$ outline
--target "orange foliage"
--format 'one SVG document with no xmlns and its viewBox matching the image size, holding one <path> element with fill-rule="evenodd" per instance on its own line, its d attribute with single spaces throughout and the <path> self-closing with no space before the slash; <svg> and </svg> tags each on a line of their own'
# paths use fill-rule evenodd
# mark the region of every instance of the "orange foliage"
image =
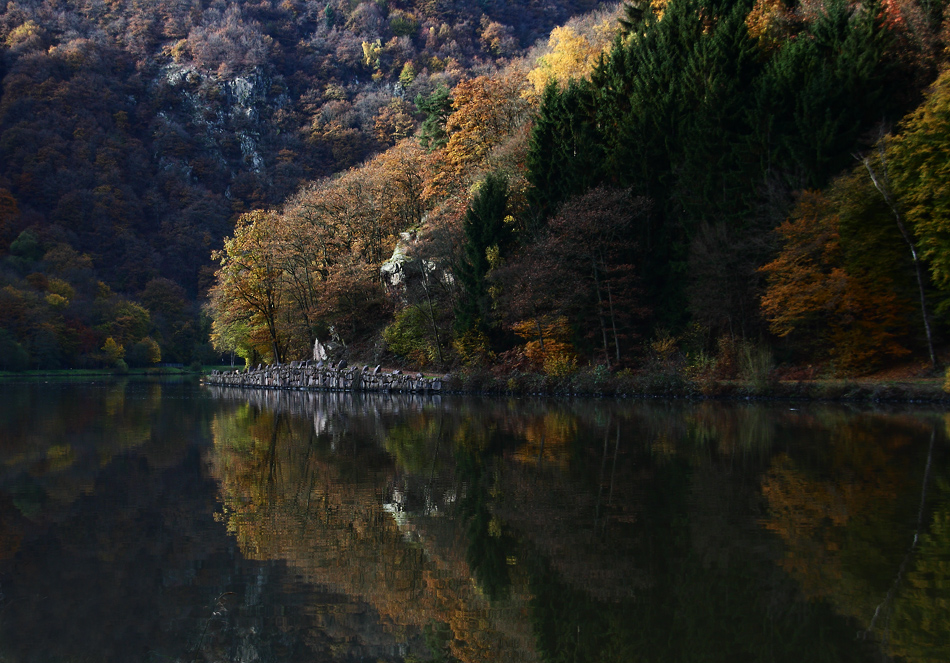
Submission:
<svg viewBox="0 0 950 663">
<path fill-rule="evenodd" d="M 501 76 L 492 77 L 484 76 L 461 81 L 452 91 L 454 113 L 447 119 L 446 130 L 450 136 L 446 149 L 446 160 L 456 176 L 460 178 L 469 173 L 485 159 L 491 150 L 514 131 L 524 120 L 530 109 L 530 103 L 522 96 L 528 84 L 520 71 L 514 71 Z"/>
<path fill-rule="evenodd" d="M 525 354 L 536 366 L 542 366 L 549 361 L 570 359 L 576 357 L 574 347 L 570 341 L 572 334 L 566 315 L 553 318 L 533 318 L 515 323 L 511 329 L 520 337 L 528 340 L 525 346 Z"/>
<path fill-rule="evenodd" d="M 532 660 L 525 613 L 516 600 L 508 606 L 491 605 L 472 582 L 461 539 L 450 535 L 444 542 L 427 534 L 425 518 L 392 517 L 380 500 L 384 487 L 392 478 L 389 469 L 368 464 L 356 479 L 341 480 L 346 468 L 337 456 L 314 452 L 311 421 L 249 406 L 215 417 L 211 427 L 214 443 L 210 467 L 220 486 L 223 521 L 245 555 L 258 560 L 283 559 L 306 580 L 371 604 L 379 613 L 385 625 L 394 632 L 405 632 L 406 627 L 419 630 L 433 621 L 446 621 L 452 630 L 451 654 L 461 662 L 497 661 L 498 651 L 511 652 L 511 661 Z"/>
<path fill-rule="evenodd" d="M 834 471 L 815 473 L 786 454 L 776 456 L 760 487 L 769 512 L 762 525 L 780 537 L 786 552 L 779 563 L 800 585 L 805 596 L 811 599 L 828 599 L 843 613 L 862 619 L 869 618 L 881 596 L 878 588 L 855 572 L 853 558 L 856 549 L 866 555 L 864 533 L 875 531 L 877 520 L 892 518 L 901 497 L 920 475 L 909 468 L 906 450 L 926 428 L 913 420 L 890 431 L 887 444 L 880 444 L 882 421 L 871 418 L 863 422 L 834 427 L 834 434 L 824 444 Z"/>
<path fill-rule="evenodd" d="M 768 286 L 760 304 L 774 334 L 784 337 L 794 334 L 810 336 L 813 342 L 825 342 L 831 346 L 830 354 L 840 368 L 849 371 L 859 370 L 882 356 L 900 356 L 909 352 L 899 340 L 906 332 L 906 306 L 890 288 L 891 284 L 882 279 L 873 280 L 862 274 L 851 274 L 846 267 L 839 234 L 839 218 L 820 192 L 803 192 L 791 216 L 777 228 L 783 247 L 775 260 L 760 268 L 767 276 Z"/>
</svg>

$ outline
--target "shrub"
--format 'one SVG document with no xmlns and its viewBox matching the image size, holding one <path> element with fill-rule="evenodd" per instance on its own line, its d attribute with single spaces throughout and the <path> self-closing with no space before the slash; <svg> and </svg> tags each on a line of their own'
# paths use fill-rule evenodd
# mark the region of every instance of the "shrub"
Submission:
<svg viewBox="0 0 950 663">
<path fill-rule="evenodd" d="M 426 314 L 419 306 L 410 306 L 396 314 L 394 322 L 387 326 L 383 333 L 383 337 L 389 350 L 395 354 L 406 359 L 415 365 L 422 366 L 435 361 L 438 357 L 438 350 L 430 340 L 428 330 L 428 319 Z"/>
<path fill-rule="evenodd" d="M 457 336 L 454 341 L 453 345 L 463 365 L 470 367 L 477 367 L 487 365 L 492 357 L 487 336 L 478 329 L 470 329 Z"/>
<path fill-rule="evenodd" d="M 760 394 L 766 392 L 774 383 L 774 362 L 771 349 L 766 346 L 743 341 L 738 347 L 738 353 L 739 374 L 741 378 L 749 383 L 753 393 Z"/>
<path fill-rule="evenodd" d="M 30 356 L 20 343 L 18 343 L 11 333 L 4 329 L 0 329 L 0 370 L 15 371 L 19 372 L 25 370 L 29 367 Z"/>
</svg>

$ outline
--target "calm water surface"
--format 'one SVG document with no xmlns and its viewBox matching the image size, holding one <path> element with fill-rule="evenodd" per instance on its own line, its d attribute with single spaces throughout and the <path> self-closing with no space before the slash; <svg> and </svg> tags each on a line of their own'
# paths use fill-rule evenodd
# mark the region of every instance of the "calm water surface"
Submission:
<svg viewBox="0 0 950 663">
<path fill-rule="evenodd" d="M 255 392 L 204 388 L 194 383 L 126 380 L 77 383 L 0 382 L 0 662 L 555 661 L 950 661 L 950 475 L 947 415 L 938 410 L 876 410 L 823 405 L 494 400 Z"/>
</svg>

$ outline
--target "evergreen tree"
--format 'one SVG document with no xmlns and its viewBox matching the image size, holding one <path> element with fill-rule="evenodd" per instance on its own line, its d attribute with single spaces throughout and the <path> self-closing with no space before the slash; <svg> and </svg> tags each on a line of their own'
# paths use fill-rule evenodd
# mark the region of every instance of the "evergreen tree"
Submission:
<svg viewBox="0 0 950 663">
<path fill-rule="evenodd" d="M 774 172 L 794 188 L 824 186 L 832 175 L 851 165 L 854 146 L 862 132 L 896 110 L 893 100 L 905 96 L 888 83 L 894 76 L 893 64 L 884 57 L 888 34 L 883 26 L 879 4 L 874 2 L 860 10 L 842 0 L 828 0 L 806 34 L 785 44 L 769 62 L 756 84 L 756 138 L 767 161 L 765 168 Z"/>
<path fill-rule="evenodd" d="M 448 141 L 448 135 L 445 128 L 448 118 L 451 114 L 453 101 L 448 87 L 441 83 L 429 96 L 417 95 L 415 103 L 420 112 L 426 114 L 421 126 L 419 139 L 422 147 L 429 151 L 435 150 L 445 146 Z"/>
<path fill-rule="evenodd" d="M 560 91 L 556 83 L 552 81 L 545 90 L 533 131 L 527 160 L 528 178 L 532 186 L 528 196 L 538 218 L 544 220 L 553 216 L 562 202 L 591 188 L 601 179 L 601 166 L 603 159 L 602 139 L 594 124 L 593 95 L 589 82 L 571 80 L 564 91 Z"/>
<path fill-rule="evenodd" d="M 623 7 L 624 11 L 623 15 L 618 20 L 620 27 L 620 33 L 624 36 L 639 32 L 644 22 L 645 22 L 654 16 L 648 0 L 632 0 L 629 2 L 625 2 Z"/>
<path fill-rule="evenodd" d="M 482 183 L 467 212 L 464 221 L 465 242 L 462 248 L 462 253 L 455 270 L 461 291 L 456 307 L 456 331 L 461 334 L 469 330 L 486 327 L 491 304 L 486 277 L 492 266 L 491 254 L 498 256 L 505 247 L 510 233 L 505 223 L 508 200 L 508 183 L 504 177 L 490 173 Z"/>
</svg>

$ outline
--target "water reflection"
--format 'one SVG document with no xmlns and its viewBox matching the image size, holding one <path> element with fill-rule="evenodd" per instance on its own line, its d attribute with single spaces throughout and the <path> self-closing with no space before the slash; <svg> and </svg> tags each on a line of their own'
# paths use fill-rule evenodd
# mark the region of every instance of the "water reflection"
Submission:
<svg viewBox="0 0 950 663">
<path fill-rule="evenodd" d="M 870 411 L 837 407 L 645 402 L 495 400 L 199 389 L 193 384 L 118 382 L 89 385 L 0 385 L 0 660 L 5 661 L 716 661 L 950 661 L 946 633 L 950 632 L 950 486 L 946 416 L 930 411 Z"/>
<path fill-rule="evenodd" d="M 225 520 L 246 554 L 258 559 L 285 559 L 308 581 L 366 601 L 378 611 L 394 634 L 428 633 L 429 655 L 462 660 L 564 660 L 867 660 L 885 655 L 915 661 L 947 659 L 937 647 L 949 618 L 939 590 L 946 588 L 946 472 L 923 505 L 928 524 L 918 549 L 908 556 L 928 455 L 946 459 L 946 434 L 936 413 L 886 414 L 817 406 L 803 408 L 720 405 L 507 402 L 220 390 L 216 396 L 241 400 L 241 408 L 215 419 L 215 475 L 220 479 Z M 884 600 L 887 617 L 873 618 Z"/>
</svg>

